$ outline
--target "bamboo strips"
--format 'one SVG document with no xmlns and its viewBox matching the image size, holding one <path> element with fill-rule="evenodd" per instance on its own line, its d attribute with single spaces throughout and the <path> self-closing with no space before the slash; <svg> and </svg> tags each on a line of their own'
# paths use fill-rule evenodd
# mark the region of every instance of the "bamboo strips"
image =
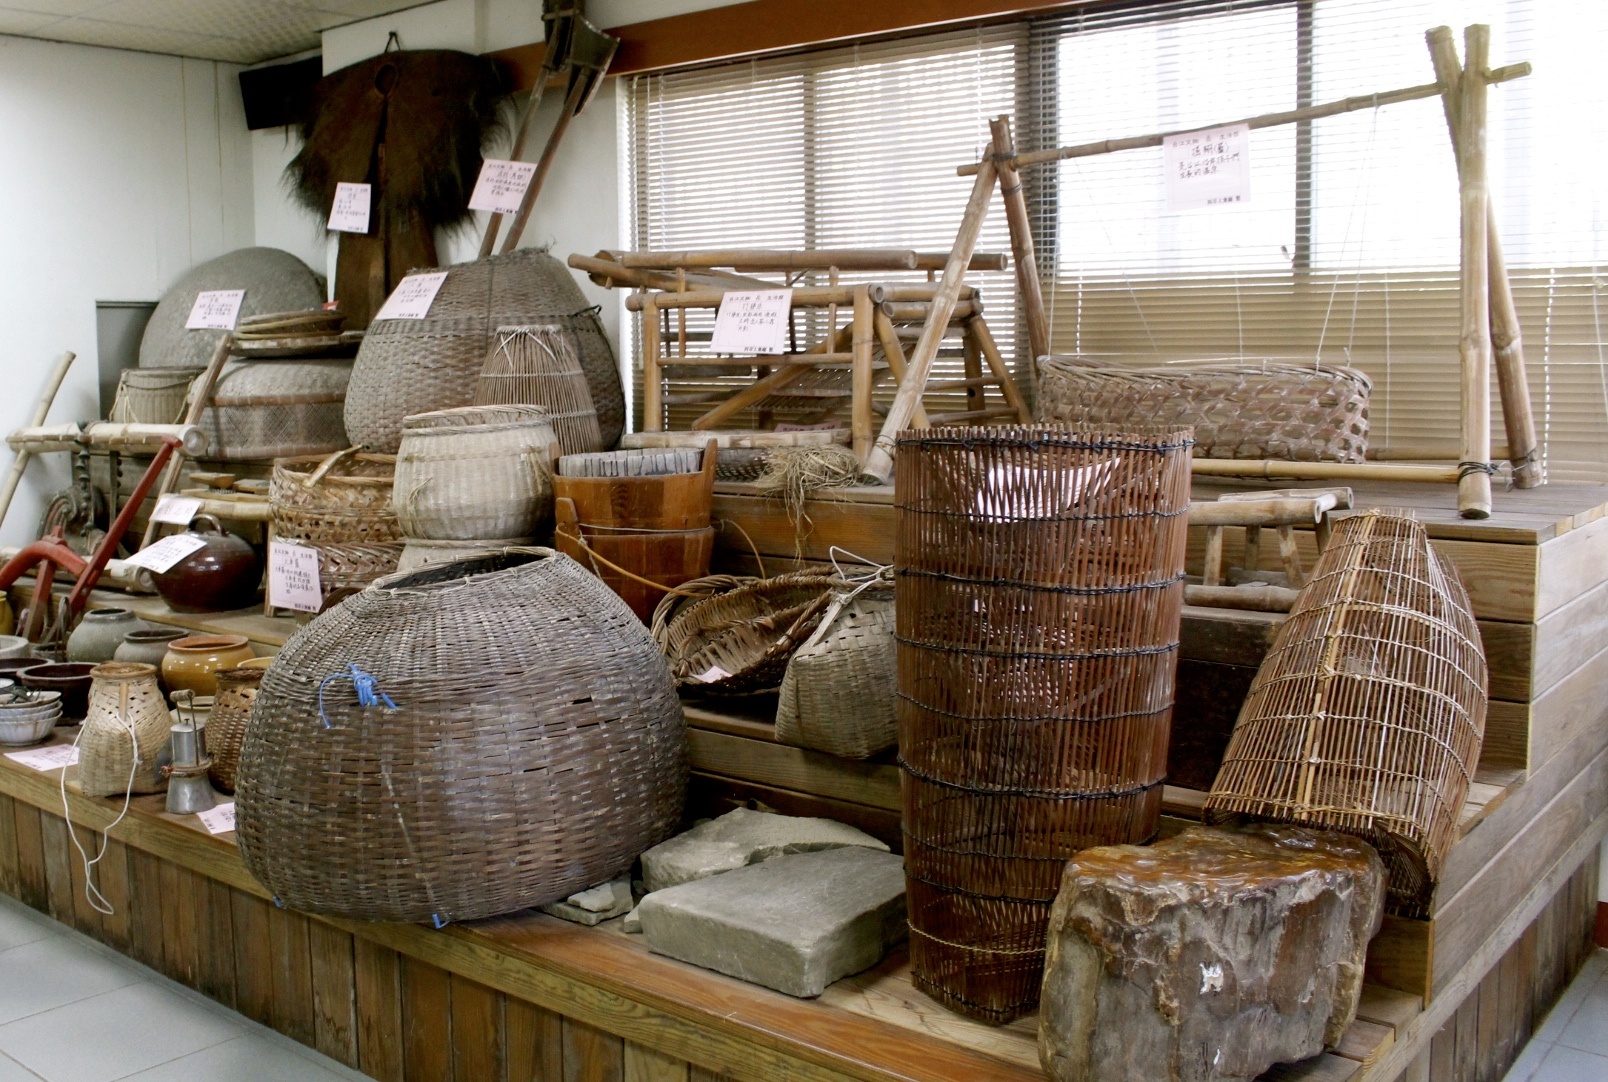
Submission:
<svg viewBox="0 0 1608 1082">
<path fill-rule="evenodd" d="M 1490 285 L 1487 234 L 1489 220 L 1486 172 L 1486 134 L 1487 88 L 1485 79 L 1490 27 L 1477 24 L 1465 28 L 1465 67 L 1457 93 L 1458 138 L 1456 142 L 1461 203 L 1461 321 L 1459 346 L 1463 424 L 1458 486 L 1460 513 L 1466 518 L 1487 518 L 1491 510 L 1490 446 L 1491 435 L 1489 398 L 1492 360 L 1490 324 Z"/>
<path fill-rule="evenodd" d="M 65 378 L 76 356 L 73 352 L 67 351 L 62 354 L 47 381 L 32 417 L 32 427 L 42 426 Z M 0 493 L 0 523 L 4 520 L 31 455 L 27 449 L 18 449 Z"/>
<path fill-rule="evenodd" d="M 999 186 L 1008 223 L 1021 306 L 1024 315 L 1033 365 L 1050 351 L 1050 328 L 1037 265 L 1035 245 L 1026 201 L 1019 172 L 1009 159 L 1015 155 L 1014 139 L 1009 118 L 1003 115 L 989 123 L 996 152 L 1001 158 L 999 165 Z"/>
<path fill-rule="evenodd" d="M 873 352 L 875 343 L 874 310 L 869 293 L 869 287 L 863 285 L 855 288 L 851 328 L 853 361 L 852 377 L 851 420 L 852 443 L 856 456 L 863 461 L 869 453 L 875 433 L 872 406 L 872 396 L 875 374 L 873 367 Z"/>
</svg>

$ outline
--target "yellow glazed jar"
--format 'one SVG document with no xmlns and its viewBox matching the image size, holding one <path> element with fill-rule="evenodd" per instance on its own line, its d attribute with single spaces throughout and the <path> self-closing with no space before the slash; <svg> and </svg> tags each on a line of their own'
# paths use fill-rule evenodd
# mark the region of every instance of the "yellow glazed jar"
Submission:
<svg viewBox="0 0 1608 1082">
<path fill-rule="evenodd" d="M 199 634 L 177 639 L 170 643 L 161 665 L 162 677 L 170 692 L 189 690 L 196 696 L 215 696 L 217 687 L 216 673 L 220 670 L 235 668 L 256 656 L 244 635 Z"/>
</svg>

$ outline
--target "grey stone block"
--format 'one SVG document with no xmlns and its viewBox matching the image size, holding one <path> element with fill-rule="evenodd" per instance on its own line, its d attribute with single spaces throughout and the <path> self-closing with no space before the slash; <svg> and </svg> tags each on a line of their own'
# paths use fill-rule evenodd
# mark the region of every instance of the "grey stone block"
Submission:
<svg viewBox="0 0 1608 1082">
<path fill-rule="evenodd" d="M 635 910 L 652 951 L 801 997 L 815 997 L 837 979 L 873 966 L 906 931 L 903 863 L 900 857 L 860 846 L 786 856 L 649 894 Z"/>
<path fill-rule="evenodd" d="M 887 852 L 889 846 L 856 828 L 824 818 L 794 817 L 739 808 L 664 842 L 642 854 L 643 879 L 649 893 L 785 855 L 854 846 Z"/>
<path fill-rule="evenodd" d="M 629 912 L 633 905 L 629 879 L 623 878 L 573 894 L 561 902 L 540 906 L 541 911 L 560 918 L 588 926 L 592 926 Z"/>
</svg>

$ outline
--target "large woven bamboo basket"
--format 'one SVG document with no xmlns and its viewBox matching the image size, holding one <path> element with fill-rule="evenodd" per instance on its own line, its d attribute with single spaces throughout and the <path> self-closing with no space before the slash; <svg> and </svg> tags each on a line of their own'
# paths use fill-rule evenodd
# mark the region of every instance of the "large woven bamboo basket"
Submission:
<svg viewBox="0 0 1608 1082">
<path fill-rule="evenodd" d="M 572 338 L 560 325 L 544 325 L 498 328 L 476 384 L 474 405 L 535 404 L 545 408 L 564 455 L 602 451 L 603 445 L 596 408 Z"/>
<path fill-rule="evenodd" d="M 1193 426 L 1197 458 L 1363 462 L 1368 447 L 1370 380 L 1362 371 L 1347 367 L 1262 361 L 1240 361 L 1131 367 L 1084 356 L 1059 355 L 1039 359 L 1038 420 L 1118 429 L 1135 426 Z"/>
<path fill-rule="evenodd" d="M 359 589 L 396 570 L 403 547 L 403 535 L 391 505 L 395 456 L 358 453 L 355 448 L 329 456 L 299 456 L 276 460 L 270 481 L 270 508 L 276 539 L 313 547 L 319 551 L 321 589 L 327 604 L 333 596 Z"/>
<path fill-rule="evenodd" d="M 1253 682 L 1207 802 L 1205 819 L 1214 824 L 1248 817 L 1359 834 L 1379 851 L 1389 875 L 1388 905 L 1398 916 L 1426 916 L 1435 881 L 1457 834 L 1457 825 L 1481 750 L 1487 702 L 1487 668 L 1480 634 L 1459 576 L 1432 549 L 1424 526 L 1408 517 L 1375 511 L 1340 521 Z"/>
<path fill-rule="evenodd" d="M 352 367 L 351 360 L 234 361 L 227 365 L 219 377 L 211 403 L 198 422 L 211 441 L 210 457 L 230 461 L 256 460 L 331 453 L 348 446 L 343 417 L 346 389 Z"/>
<path fill-rule="evenodd" d="M 537 405 L 468 406 L 407 417 L 397 459 L 392 499 L 398 522 L 407 537 L 443 540 L 537 536 L 551 528 L 553 492 L 550 466 L 558 442 L 545 410 Z"/>
<path fill-rule="evenodd" d="M 896 593 L 898 716 L 911 958 L 916 986 L 963 1014 L 998 1023 L 1032 1010 L 1038 998 L 1048 917 L 1065 860 L 1084 847 L 1146 841 L 1156 830 L 1165 773 L 1181 611 L 1190 481 L 1189 430 L 1084 431 L 1048 426 L 930 429 L 901 435 L 896 455 Z"/>
<path fill-rule="evenodd" d="M 409 415 L 473 404 L 480 374 L 499 326 L 556 325 L 568 334 L 585 375 L 598 422 L 603 446 L 613 446 L 624 426 L 623 390 L 613 354 L 596 316 L 567 267 L 541 250 L 525 249 L 450 267 L 426 319 L 379 320 L 370 325 L 358 353 L 348 391 L 344 422 L 350 440 L 372 451 L 394 453 L 400 442 L 402 420 Z"/>
<path fill-rule="evenodd" d="M 355 919 L 416 922 L 476 919 L 550 903 L 627 871 L 640 852 L 665 839 L 679 824 L 686 777 L 683 718 L 671 679 L 645 627 L 596 579 L 560 553 L 534 547 L 388 577 L 317 618 L 289 641 L 266 673 L 249 724 L 237 779 L 238 838 L 245 865 L 286 907 Z"/>
<path fill-rule="evenodd" d="M 121 371 L 116 393 L 109 417 L 111 421 L 120 423 L 177 424 L 184 415 L 189 387 L 202 370 L 186 368 L 163 368 L 151 369 L 129 368 Z"/>
<path fill-rule="evenodd" d="M 846 586 L 837 576 L 812 573 L 795 573 L 766 578 L 717 575 L 682 583 L 676 592 L 666 595 L 653 613 L 651 628 L 654 640 L 660 645 L 679 686 L 705 694 L 745 694 L 779 688 L 793 653 L 811 636 L 831 601 L 834 590 Z"/>
</svg>

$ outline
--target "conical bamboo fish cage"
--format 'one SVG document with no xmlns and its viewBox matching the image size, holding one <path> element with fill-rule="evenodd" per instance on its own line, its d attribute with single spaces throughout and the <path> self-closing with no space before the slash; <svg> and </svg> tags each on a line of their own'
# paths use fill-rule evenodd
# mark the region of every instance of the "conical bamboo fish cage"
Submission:
<svg viewBox="0 0 1608 1082">
<path fill-rule="evenodd" d="M 1313 826 L 1360 835 L 1378 849 L 1389 874 L 1389 906 L 1400 916 L 1423 916 L 1455 831 L 1482 745 L 1487 699 L 1487 670 L 1480 635 L 1458 574 L 1435 555 L 1422 524 L 1409 517 L 1375 511 L 1340 522 L 1252 684 L 1206 806 L 1206 822 L 1220 824 L 1248 818 Z"/>
</svg>

